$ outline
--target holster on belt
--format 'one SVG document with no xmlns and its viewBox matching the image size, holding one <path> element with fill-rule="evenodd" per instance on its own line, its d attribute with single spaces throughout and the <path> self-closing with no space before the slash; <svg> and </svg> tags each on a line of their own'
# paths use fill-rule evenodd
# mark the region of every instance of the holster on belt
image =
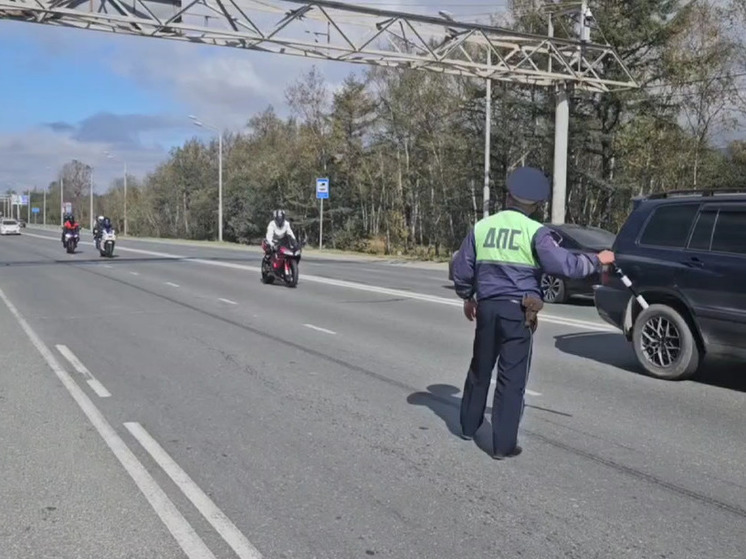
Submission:
<svg viewBox="0 0 746 559">
<path fill-rule="evenodd" d="M 525 316 L 525 325 L 530 328 L 532 332 L 536 331 L 538 324 L 538 314 L 542 309 L 544 305 L 543 301 L 536 297 L 528 295 L 524 295 L 521 303 Z"/>
</svg>

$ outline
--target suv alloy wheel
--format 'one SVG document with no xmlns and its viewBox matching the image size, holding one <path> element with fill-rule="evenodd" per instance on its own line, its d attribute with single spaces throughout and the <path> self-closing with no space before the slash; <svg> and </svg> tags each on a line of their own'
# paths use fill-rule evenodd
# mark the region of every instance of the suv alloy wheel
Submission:
<svg viewBox="0 0 746 559">
<path fill-rule="evenodd" d="M 696 373 L 700 363 L 700 352 L 690 326 L 681 314 L 673 308 L 663 304 L 653 304 L 639 314 L 633 328 L 633 344 L 636 357 L 647 373 L 654 377 L 666 380 L 682 380 L 690 378 Z"/>
</svg>

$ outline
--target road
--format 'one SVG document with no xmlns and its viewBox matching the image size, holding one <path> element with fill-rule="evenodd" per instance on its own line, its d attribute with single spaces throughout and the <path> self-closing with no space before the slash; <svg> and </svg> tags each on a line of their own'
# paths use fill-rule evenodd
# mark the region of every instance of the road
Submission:
<svg viewBox="0 0 746 559">
<path fill-rule="evenodd" d="M 447 284 L 445 267 L 316 256 L 303 259 L 298 289 L 260 284 L 257 252 L 129 240 L 119 243 L 114 260 L 101 259 L 86 242 L 75 255 L 66 255 L 56 234 L 29 228 L 19 237 L 0 238 L 0 414 L 1 418 L 0 558 L 336 558 L 371 557 L 447 559 L 459 557 L 746 558 L 746 429 L 746 386 L 737 376 L 719 372 L 699 381 L 671 383 L 640 376 L 630 348 L 617 332 L 602 324 L 589 304 L 548 306 L 539 326 L 520 441 L 525 450 L 519 458 L 498 462 L 489 458 L 489 421 L 472 443 L 458 439 L 458 404 L 474 332 Z"/>
</svg>

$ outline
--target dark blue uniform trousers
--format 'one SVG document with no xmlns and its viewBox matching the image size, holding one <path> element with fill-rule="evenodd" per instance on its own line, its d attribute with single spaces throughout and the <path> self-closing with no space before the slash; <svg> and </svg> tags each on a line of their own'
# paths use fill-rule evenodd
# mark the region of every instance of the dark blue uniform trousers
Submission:
<svg viewBox="0 0 746 559">
<path fill-rule="evenodd" d="M 473 436 L 482 424 L 493 370 L 497 361 L 497 377 L 492 410 L 493 442 L 493 453 L 507 456 L 516 448 L 518 428 L 523 411 L 525 390 L 530 366 L 532 342 L 532 332 L 525 324 L 523 309 L 518 300 L 483 300 L 478 302 L 473 355 L 464 388 L 460 414 L 462 433 L 467 436 Z"/>
</svg>

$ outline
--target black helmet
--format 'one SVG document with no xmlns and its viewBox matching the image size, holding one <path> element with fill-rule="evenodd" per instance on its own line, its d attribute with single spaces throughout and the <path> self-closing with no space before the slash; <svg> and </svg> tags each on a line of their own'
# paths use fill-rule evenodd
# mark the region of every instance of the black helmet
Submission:
<svg viewBox="0 0 746 559">
<path fill-rule="evenodd" d="M 285 219 L 285 212 L 282 210 L 275 210 L 274 215 L 274 220 L 276 224 L 278 227 L 282 227 L 284 225 Z"/>
<path fill-rule="evenodd" d="M 111 223 L 110 218 L 106 217 L 103 217 L 102 222 L 103 227 L 108 229 L 109 228 L 111 227 Z"/>
</svg>

